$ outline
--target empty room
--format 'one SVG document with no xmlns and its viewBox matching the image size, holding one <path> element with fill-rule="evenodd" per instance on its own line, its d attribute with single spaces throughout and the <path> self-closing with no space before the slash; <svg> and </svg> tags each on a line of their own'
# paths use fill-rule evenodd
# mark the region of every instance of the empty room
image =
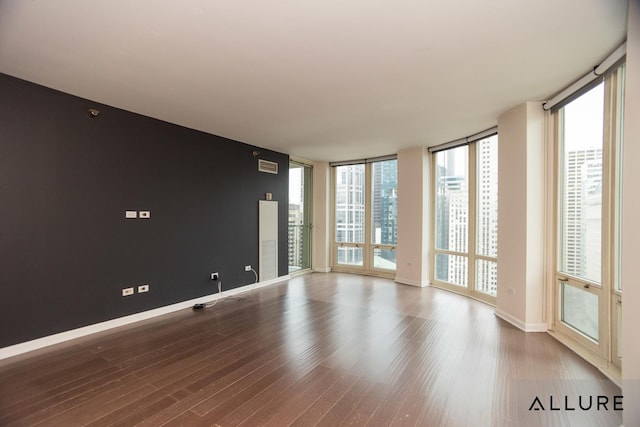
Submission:
<svg viewBox="0 0 640 427">
<path fill-rule="evenodd" d="M 601 426 L 640 426 L 640 288 L 635 266 L 640 258 L 640 169 L 634 164 L 640 151 L 640 0 L 341 1 L 56 1 L 0 0 L 0 425 L 5 426 Z"/>
</svg>

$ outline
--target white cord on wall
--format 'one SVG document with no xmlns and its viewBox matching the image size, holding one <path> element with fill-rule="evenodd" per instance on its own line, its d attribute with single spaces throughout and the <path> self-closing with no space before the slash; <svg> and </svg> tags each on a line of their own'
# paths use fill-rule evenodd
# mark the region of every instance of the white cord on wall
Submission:
<svg viewBox="0 0 640 427">
<path fill-rule="evenodd" d="M 208 308 L 215 306 L 219 299 L 220 299 L 222 290 L 222 282 L 220 279 L 218 282 L 218 297 L 212 302 L 205 304 L 205 307 Z"/>
<path fill-rule="evenodd" d="M 214 301 L 204 304 L 204 307 L 209 308 L 210 308 L 216 305 L 218 301 L 221 297 L 222 289 L 222 282 L 220 279 L 218 282 L 218 290 L 217 297 Z M 254 283 L 252 288 L 255 288 L 255 286 L 258 282 L 258 275 L 256 271 L 252 267 L 251 271 L 254 273 L 255 279 Z M 244 298 L 238 297 L 228 297 L 226 298 L 231 299 L 244 300 Z"/>
</svg>

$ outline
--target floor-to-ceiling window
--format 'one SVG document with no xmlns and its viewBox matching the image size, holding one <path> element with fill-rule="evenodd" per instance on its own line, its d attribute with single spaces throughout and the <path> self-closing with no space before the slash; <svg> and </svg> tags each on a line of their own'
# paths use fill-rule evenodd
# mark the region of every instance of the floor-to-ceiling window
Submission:
<svg viewBox="0 0 640 427">
<path fill-rule="evenodd" d="M 494 134 L 474 141 L 450 148 L 433 151 L 433 204 L 434 208 L 433 257 L 432 284 L 494 303 L 497 289 L 497 229 L 498 165 L 498 135 Z"/>
<path fill-rule="evenodd" d="M 297 162 L 291 161 L 289 169 L 288 246 L 288 257 L 289 273 L 311 268 L 311 230 L 312 226 L 311 219 L 311 184 L 312 166 Z"/>
<path fill-rule="evenodd" d="M 556 224 L 557 252 L 555 291 L 554 329 L 564 335 L 572 338 L 616 366 L 620 367 L 619 337 L 622 291 L 618 278 L 619 216 L 619 163 L 622 139 L 622 106 L 624 67 L 597 81 L 587 90 L 555 110 L 552 116 L 556 125 L 557 207 L 557 220 Z"/>
<path fill-rule="evenodd" d="M 394 157 L 381 159 L 334 165 L 333 170 L 334 224 L 333 269 L 339 271 L 349 271 L 385 275 L 392 274 L 396 268 L 397 210 L 397 161 Z"/>
<path fill-rule="evenodd" d="M 370 255 L 373 269 L 390 270 L 396 270 L 397 219 L 397 159 L 379 161 L 371 163 L 371 212 L 369 220 L 371 224 L 371 241 L 372 247 Z"/>
</svg>

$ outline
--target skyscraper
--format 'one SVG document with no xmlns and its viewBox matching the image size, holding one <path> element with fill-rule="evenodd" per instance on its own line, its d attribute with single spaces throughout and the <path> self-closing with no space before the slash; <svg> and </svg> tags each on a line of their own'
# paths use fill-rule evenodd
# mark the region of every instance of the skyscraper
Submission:
<svg viewBox="0 0 640 427">
<path fill-rule="evenodd" d="M 372 192 L 372 242 L 385 245 L 395 245 L 397 242 L 397 159 L 372 163 L 372 183 L 373 187 Z M 382 268 L 395 268 L 396 258 L 396 251 L 380 250 L 374 253 L 374 264 Z"/>
<path fill-rule="evenodd" d="M 563 209 L 562 222 L 563 234 L 561 262 L 562 270 L 568 274 L 593 280 L 599 282 L 601 278 L 601 238 L 602 202 L 602 148 L 593 148 L 568 151 L 565 160 L 565 185 L 563 189 Z"/>
<path fill-rule="evenodd" d="M 467 165 L 468 148 L 464 146 L 437 153 L 437 163 L 436 178 L 437 182 L 436 203 L 436 248 L 461 253 L 467 252 L 468 226 L 468 196 Z M 445 254 L 437 254 L 435 262 L 435 276 L 437 280 L 459 285 L 467 285 L 467 257 Z"/>
<path fill-rule="evenodd" d="M 295 271 L 301 268 L 303 259 L 303 215 L 300 204 L 296 203 L 289 203 L 288 228 L 288 263 L 290 271 Z"/>
<path fill-rule="evenodd" d="M 497 257 L 498 217 L 498 145 L 490 140 L 483 140 L 476 143 L 477 155 L 477 182 L 476 207 L 477 211 L 476 234 L 476 254 L 491 257 Z M 478 260 L 476 271 L 476 289 L 492 295 L 496 295 L 497 289 L 497 263 L 488 261 Z"/>
<path fill-rule="evenodd" d="M 364 215 L 365 211 L 365 197 L 364 190 L 365 180 L 363 163 L 338 167 L 336 173 L 336 242 L 364 243 L 365 231 Z M 363 265 L 363 252 L 362 248 L 346 246 L 337 248 L 337 260 L 339 264 Z"/>
<path fill-rule="evenodd" d="M 435 264 L 435 276 L 437 280 L 462 286 L 467 286 L 469 282 L 469 268 L 475 268 L 475 289 L 491 295 L 496 295 L 497 287 L 497 224 L 498 170 L 497 136 L 476 142 L 476 177 L 475 200 L 475 218 L 470 218 L 470 193 L 468 175 L 468 147 L 460 147 L 437 153 L 436 172 L 437 188 L 435 198 L 436 231 L 435 240 L 436 249 L 460 253 L 461 255 L 442 253 L 436 253 Z M 470 247 L 469 224 L 475 223 L 475 248 Z M 469 265 L 469 257 L 465 255 L 473 249 L 478 257 L 475 265 Z"/>
</svg>

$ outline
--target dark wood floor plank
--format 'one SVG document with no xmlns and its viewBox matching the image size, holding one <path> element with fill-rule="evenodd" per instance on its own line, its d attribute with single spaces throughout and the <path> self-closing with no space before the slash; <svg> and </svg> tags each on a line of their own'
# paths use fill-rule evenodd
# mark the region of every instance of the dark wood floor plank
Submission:
<svg viewBox="0 0 640 427">
<path fill-rule="evenodd" d="M 278 285 L 256 289 L 233 298 L 222 299 L 213 307 L 200 311 L 185 310 L 0 361 L 0 425 L 15 426 L 163 426 L 233 426 L 237 425 L 366 426 L 510 426 L 531 423 L 531 415 L 522 412 L 523 398 L 518 392 L 528 387 L 540 393 L 562 395 L 567 393 L 620 394 L 620 390 L 593 367 L 546 334 L 526 334 L 496 317 L 491 306 L 441 290 L 398 285 L 389 280 L 355 275 L 318 273 L 300 276 Z M 550 413 L 536 425 L 608 426 L 621 424 L 621 413 L 598 411 L 572 418 L 565 413 Z"/>
<path fill-rule="evenodd" d="M 316 368 L 320 374 L 305 380 L 304 389 L 287 400 L 285 405 L 282 406 L 278 411 L 274 411 L 274 414 L 265 425 L 270 426 L 278 426 L 289 425 L 310 407 L 322 394 L 326 390 L 334 384 L 338 379 L 332 371 L 319 364 Z M 288 390 L 279 395 L 284 396 L 290 392 Z M 292 388 L 296 388 L 296 384 L 293 384 Z"/>
<path fill-rule="evenodd" d="M 255 362 L 262 366 L 264 357 L 270 361 L 276 358 L 273 348 L 269 347 L 264 347 L 249 352 L 243 357 L 235 359 L 229 358 L 226 365 L 224 359 L 219 363 L 213 365 L 210 373 L 206 373 L 200 378 L 186 387 L 190 392 L 196 392 L 210 385 L 220 379 L 225 377 L 230 374 L 241 372 L 245 374 L 244 370 L 247 366 L 251 366 L 252 362 Z M 223 366 L 219 369 L 219 365 Z M 250 372 L 254 370 L 252 368 Z"/>
<path fill-rule="evenodd" d="M 178 378 L 186 376 L 193 372 L 201 370 L 221 360 L 227 360 L 230 354 L 242 354 L 256 348 L 245 344 L 242 348 L 231 345 L 225 349 L 217 349 L 207 346 L 195 346 L 186 351 L 178 356 L 132 371 L 141 379 L 146 379 L 151 383 L 159 387 L 163 386 L 174 381 Z M 221 357 L 226 351 L 227 359 Z"/>
<path fill-rule="evenodd" d="M 250 417 L 239 425 L 249 426 L 264 425 L 283 408 L 288 405 L 293 398 L 297 397 L 316 382 L 322 379 L 328 370 L 328 368 L 321 366 L 316 366 L 313 370 L 309 371 L 306 375 L 297 381 L 284 393 L 274 395 L 268 405 L 263 406 Z"/>
<path fill-rule="evenodd" d="M 193 407 L 192 406 L 191 411 L 202 417 L 209 414 L 209 419 L 215 420 L 232 411 L 240 405 L 263 391 L 287 373 L 288 369 L 284 358 L 275 358 L 240 379 L 219 392 L 211 395 Z"/>
<path fill-rule="evenodd" d="M 246 402 L 256 396 L 262 395 L 267 389 L 275 390 L 274 385 L 280 382 L 291 383 L 295 383 L 295 377 L 292 378 L 292 372 L 285 366 L 281 366 L 258 380 L 247 386 L 243 386 L 238 383 L 242 390 L 236 393 L 232 393 L 231 397 L 223 401 L 224 402 L 202 416 L 203 420 L 213 423 L 221 423 L 224 417 L 237 411 Z M 257 411 L 254 411 L 248 419 L 255 415 L 258 411 L 268 406 L 264 405 Z M 269 403 L 270 408 L 274 402 L 273 395 Z M 194 412 L 199 413 L 198 408 L 194 408 Z M 300 377 L 297 372 L 296 377 Z M 232 425 L 232 422 L 227 423 Z"/>
<path fill-rule="evenodd" d="M 127 405 L 95 421 L 92 425 L 133 425 L 132 422 L 140 423 L 146 420 L 157 422 L 156 413 L 162 413 L 172 407 L 175 412 L 174 405 L 180 400 L 185 400 L 190 397 L 196 396 L 193 392 L 200 390 L 219 379 L 229 377 L 264 356 L 272 357 L 270 352 L 265 349 L 260 348 L 241 359 L 230 357 L 225 361 L 211 360 L 208 366 L 187 376 L 181 376 L 176 380 L 146 395 L 132 401 Z M 201 401 L 209 396 L 208 392 L 192 401 L 187 407 L 192 407 L 193 401 Z M 228 390 L 223 388 L 219 391 L 227 394 Z M 261 361 L 260 366 L 265 366 Z M 277 362 L 281 365 L 281 360 Z"/>
<path fill-rule="evenodd" d="M 333 406 L 352 386 L 358 379 L 358 377 L 351 375 L 342 375 L 338 377 L 336 382 L 325 391 L 302 413 L 290 424 L 293 426 L 301 427 L 315 425 Z"/>
<path fill-rule="evenodd" d="M 111 345 L 101 345 L 94 352 L 101 357 L 107 360 L 122 363 L 129 359 L 143 356 L 148 353 L 152 353 L 162 348 L 166 348 L 179 347 L 181 343 L 203 335 L 208 332 L 197 327 L 193 328 L 185 329 L 179 325 L 174 325 L 169 328 L 164 328 L 153 334 L 132 334 L 128 339 L 123 342 L 116 341 Z"/>
<path fill-rule="evenodd" d="M 96 420 L 86 425 L 96 427 L 102 426 L 127 427 L 134 425 L 146 419 L 172 405 L 175 401 L 172 397 L 166 396 L 159 399 L 150 399 L 149 404 L 140 404 L 138 400 Z"/>
<path fill-rule="evenodd" d="M 58 426 L 85 425 L 126 405 L 131 401 L 146 396 L 155 390 L 151 385 L 141 385 L 134 380 L 130 382 L 124 382 L 116 386 L 106 386 L 104 390 L 94 396 L 95 393 L 90 393 L 72 402 L 68 406 L 66 403 L 56 408 L 56 411 L 50 414 L 36 414 L 33 416 L 25 417 L 26 425 Z"/>
<path fill-rule="evenodd" d="M 64 369 L 68 367 L 77 365 L 79 359 L 86 359 L 87 355 L 87 349 L 81 345 L 69 342 L 66 342 L 13 357 L 8 359 L 0 360 L 0 384 L 4 384 L 19 380 L 27 375 L 38 377 L 52 372 L 53 368 L 58 369 Z"/>
<path fill-rule="evenodd" d="M 109 362 L 99 357 L 91 357 L 86 359 L 79 359 L 79 363 L 60 369 L 53 365 L 51 367 L 51 371 L 38 376 L 25 375 L 23 380 L 14 379 L 13 381 L 4 383 L 0 386 L 0 401 L 7 402 L 14 401 L 21 393 L 28 394 L 37 393 L 53 384 L 60 385 L 71 384 L 78 379 L 95 374 L 109 367 Z"/>
<path fill-rule="evenodd" d="M 344 419 L 339 425 L 342 426 L 351 426 L 355 427 L 360 426 L 365 426 L 369 421 L 378 408 L 388 397 L 393 398 L 393 396 L 389 396 L 388 392 L 391 387 L 386 384 L 376 383 L 372 385 L 362 397 L 360 401 Z"/>
<path fill-rule="evenodd" d="M 401 408 L 407 399 L 414 399 L 416 393 L 419 394 L 414 387 L 409 387 L 409 385 L 413 385 L 413 381 L 409 380 L 406 385 L 407 386 L 401 385 L 392 386 L 384 398 L 384 404 L 379 405 L 374 411 L 365 425 L 367 426 L 378 427 L 390 426 L 397 418 Z"/>
<path fill-rule="evenodd" d="M 270 404 L 274 395 L 286 392 L 289 388 L 299 380 L 299 374 L 289 371 L 251 398 L 243 402 L 237 402 L 235 407 L 228 412 L 222 415 L 220 419 L 215 422 L 221 425 L 226 425 L 233 426 L 238 425 L 253 415 L 262 407 Z"/>
<path fill-rule="evenodd" d="M 210 382 L 206 384 L 200 384 L 200 388 L 196 390 L 190 389 L 186 386 L 179 390 L 174 391 L 171 395 L 177 401 L 165 410 L 150 417 L 139 424 L 142 426 L 157 426 L 169 422 L 175 418 L 180 416 L 198 404 L 209 398 L 217 393 L 224 393 L 225 389 L 239 380 L 273 360 L 280 357 L 276 351 L 272 350 L 264 353 L 259 358 L 245 359 L 246 363 L 237 365 L 235 369 L 222 371 L 228 364 L 216 368 L 222 373 L 213 377 L 209 377 Z M 193 382 L 193 377 L 188 380 Z M 162 389 L 170 391 L 166 387 Z M 277 361 L 281 362 L 282 358 Z M 201 375 L 204 376 L 206 371 Z"/>
<path fill-rule="evenodd" d="M 19 394 L 27 398 L 9 405 L 3 406 L 0 410 L 0 425 L 3 425 L 12 419 L 17 419 L 41 412 L 83 395 L 91 391 L 99 388 L 103 384 L 118 380 L 124 376 L 122 370 L 115 366 L 111 366 L 98 374 L 91 376 L 82 378 L 72 383 L 68 383 L 53 387 L 49 390 L 42 390 L 42 393 L 34 393 L 30 396 L 26 394 Z"/>
<path fill-rule="evenodd" d="M 170 421 L 161 426 L 168 427 L 194 427 L 200 425 L 202 422 L 202 418 L 192 412 L 187 411 L 174 418 Z"/>
<path fill-rule="evenodd" d="M 317 425 L 326 425 L 337 426 L 347 419 L 351 413 L 357 406 L 363 396 L 370 388 L 373 384 L 364 377 L 360 377 L 352 386 L 349 390 L 341 396 L 326 414 L 318 421 Z"/>
<path fill-rule="evenodd" d="M 201 351 L 206 347 L 217 346 L 219 341 L 229 343 L 230 339 L 212 331 L 201 333 L 187 339 L 179 341 L 172 340 L 164 346 L 158 345 L 150 351 L 143 354 L 131 355 L 125 355 L 120 359 L 112 361 L 124 369 L 139 370 L 143 368 L 156 369 L 160 369 L 167 364 L 171 364 L 173 360 L 179 360 Z"/>
</svg>

